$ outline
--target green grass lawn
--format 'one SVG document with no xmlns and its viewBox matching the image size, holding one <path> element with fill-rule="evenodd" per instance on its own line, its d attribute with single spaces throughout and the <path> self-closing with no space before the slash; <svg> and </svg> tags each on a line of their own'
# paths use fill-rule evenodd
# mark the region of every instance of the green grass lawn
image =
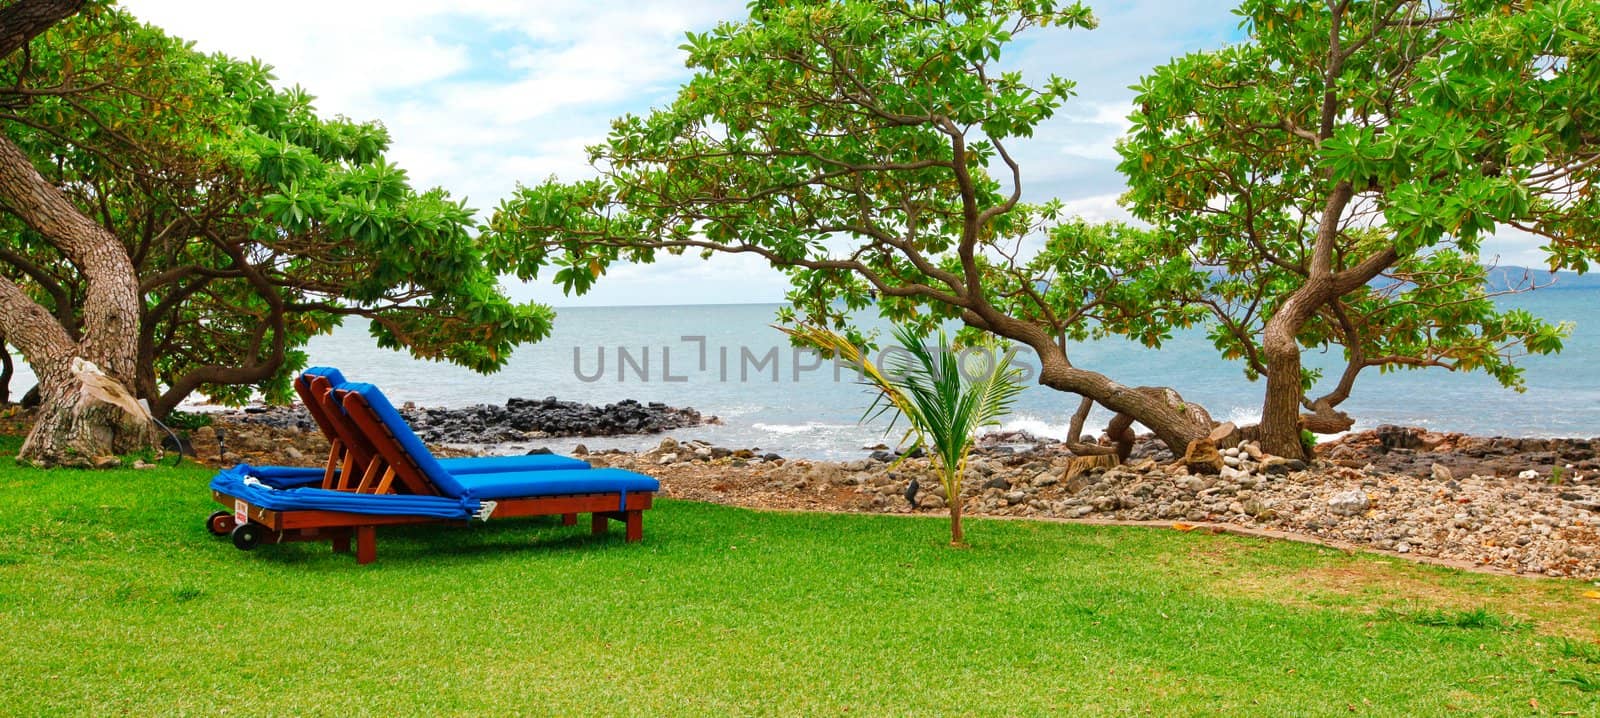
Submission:
<svg viewBox="0 0 1600 718">
<path fill-rule="evenodd" d="M 1016 521 L 972 521 L 966 551 L 945 547 L 946 527 L 939 519 L 768 513 L 665 500 L 647 514 L 645 543 L 625 545 L 618 528 L 599 540 L 546 519 L 379 531 L 379 561 L 366 568 L 318 543 L 266 546 L 247 554 L 205 532 L 209 471 L 197 468 L 97 472 L 24 470 L 0 460 L 0 713 L 47 715 L 425 715 L 1336 715 L 1600 715 L 1600 602 L 1583 597 L 1590 584 L 1473 575 L 1298 545 L 1164 530 L 1093 527 Z"/>
</svg>

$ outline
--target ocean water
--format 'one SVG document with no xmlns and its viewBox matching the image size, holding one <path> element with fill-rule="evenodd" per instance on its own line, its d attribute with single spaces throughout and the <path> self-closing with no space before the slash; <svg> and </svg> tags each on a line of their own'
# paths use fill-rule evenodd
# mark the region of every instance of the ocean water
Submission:
<svg viewBox="0 0 1600 718">
<path fill-rule="evenodd" d="M 858 422 L 872 397 L 849 370 L 795 351 L 772 325 L 777 305 L 718 305 L 561 309 L 551 338 L 519 349 L 504 370 L 486 377 L 452 365 L 423 362 L 373 345 L 364 322 L 352 322 L 306 347 L 312 364 L 339 366 L 351 379 L 378 383 L 396 401 L 438 406 L 502 403 L 509 397 L 550 397 L 594 403 L 633 399 L 694 407 L 724 423 L 673 432 L 678 439 L 701 439 L 732 448 L 758 447 L 788 456 L 830 458 L 859 456 L 863 446 L 897 443 L 900 433 L 885 434 L 885 420 L 865 425 Z M 1544 290 L 1503 299 L 1547 319 L 1576 321 L 1577 329 L 1560 356 L 1525 358 L 1527 392 L 1514 393 L 1484 375 L 1428 370 L 1364 374 L 1344 409 L 1357 419 L 1357 430 L 1391 422 L 1486 435 L 1600 437 L 1600 290 Z M 1222 360 L 1200 331 L 1183 332 L 1158 351 L 1115 339 L 1075 346 L 1071 355 L 1076 365 L 1101 371 L 1126 384 L 1172 386 L 1222 419 L 1248 423 L 1258 418 L 1262 384 L 1247 381 L 1237 365 Z M 1004 427 L 1060 438 L 1077 404 L 1076 397 L 1034 385 L 1024 391 Z M 538 445 L 565 452 L 581 441 L 590 448 L 636 448 L 657 443 L 659 436 L 548 440 L 498 449 L 509 453 Z M 1339 356 L 1307 353 L 1307 364 L 1337 368 Z M 19 377 L 13 384 L 19 391 L 31 384 L 31 377 Z M 1110 415 L 1090 417 L 1096 431 Z M 1021 365 L 1034 365 L 1028 354 L 1020 356 Z"/>
</svg>

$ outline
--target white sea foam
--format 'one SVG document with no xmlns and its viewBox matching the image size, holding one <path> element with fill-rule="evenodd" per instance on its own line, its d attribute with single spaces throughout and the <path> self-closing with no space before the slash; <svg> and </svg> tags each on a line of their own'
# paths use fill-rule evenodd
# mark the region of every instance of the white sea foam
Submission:
<svg viewBox="0 0 1600 718">
<path fill-rule="evenodd" d="M 754 430 L 785 435 L 818 432 L 832 432 L 857 428 L 857 424 L 839 424 L 819 422 L 807 422 L 803 424 L 778 424 L 756 423 L 751 426 Z"/>
<path fill-rule="evenodd" d="M 1036 437 L 1063 440 L 1068 436 L 1070 429 L 1070 423 L 1054 423 L 1028 415 L 1019 415 L 995 427 L 991 427 L 983 433 L 1000 433 L 1023 432 Z"/>
<path fill-rule="evenodd" d="M 1261 413 L 1258 407 L 1251 407 L 1235 406 L 1230 408 L 1225 416 L 1224 421 L 1231 422 L 1237 426 L 1246 426 L 1260 423 Z"/>
</svg>

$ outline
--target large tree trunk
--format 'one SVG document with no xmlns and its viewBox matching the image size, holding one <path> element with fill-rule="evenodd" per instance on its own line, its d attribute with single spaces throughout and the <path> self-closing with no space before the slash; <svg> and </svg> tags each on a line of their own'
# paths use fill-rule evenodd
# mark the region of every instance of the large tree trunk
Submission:
<svg viewBox="0 0 1600 718">
<path fill-rule="evenodd" d="M 114 353 L 122 347 L 114 342 L 89 342 L 92 332 L 86 332 L 86 340 L 75 343 L 47 310 L 30 300 L 17 286 L 0 276 L 0 326 L 37 373 L 40 402 L 33 427 L 17 458 L 38 466 L 87 466 L 106 456 L 128 453 L 154 447 L 154 425 L 109 404 L 82 399 L 81 384 L 71 371 L 72 360 L 77 356 L 97 364 L 106 374 L 128 386 L 133 364 L 131 348 L 123 354 Z M 107 314 L 116 311 L 91 301 L 85 304 L 86 311 Z M 100 321 L 114 327 L 117 322 Z"/>
<path fill-rule="evenodd" d="M 0 58 L 6 57 L 20 49 L 34 38 L 65 18 L 77 13 L 85 4 L 85 0 L 19 0 L 0 10 Z"/>
<path fill-rule="evenodd" d="M 1341 181 L 1330 194 L 1323 211 L 1315 244 L 1303 284 L 1283 302 L 1265 325 L 1262 348 L 1266 361 L 1267 384 L 1258 436 L 1263 451 L 1283 457 L 1309 459 L 1300 440 L 1302 426 L 1300 410 L 1305 393 L 1302 383 L 1301 349 L 1297 338 L 1306 324 L 1322 306 L 1362 286 L 1395 262 L 1399 255 L 1393 245 L 1384 247 L 1342 270 L 1336 266 L 1334 247 L 1342 230 L 1343 214 L 1355 194 L 1351 184 Z"/>
<path fill-rule="evenodd" d="M 1264 452 L 1289 458 L 1307 459 L 1300 437 L 1300 408 L 1303 395 L 1301 351 L 1298 340 L 1299 332 L 1333 291 L 1332 282 L 1326 279 L 1313 278 L 1307 281 L 1288 298 L 1270 318 L 1264 328 L 1262 349 L 1266 362 L 1267 385 L 1257 437 Z"/>
<path fill-rule="evenodd" d="M 1301 414 L 1305 392 L 1302 383 L 1302 352 L 1297 336 L 1320 306 L 1345 294 L 1369 280 L 1377 272 L 1368 264 L 1386 266 L 1393 261 L 1393 251 L 1384 250 L 1362 265 L 1324 280 L 1310 280 L 1290 296 L 1265 325 L 1262 348 L 1266 361 L 1267 387 L 1257 434 L 1263 451 L 1284 457 L 1307 459 L 1301 440 L 1301 430 L 1309 428 L 1320 433 L 1348 430 L 1353 423 L 1349 417 L 1326 404 L 1317 405 L 1314 414 Z"/>
<path fill-rule="evenodd" d="M 1256 432 L 1263 452 L 1288 458 L 1306 459 L 1300 433 L 1300 400 L 1303 394 L 1301 352 L 1295 337 L 1298 326 L 1291 328 L 1274 317 L 1267 325 L 1263 351 L 1267 360 L 1266 387 L 1261 420 Z"/>
<path fill-rule="evenodd" d="M 18 459 L 46 465 L 91 463 L 97 457 L 153 446 L 153 426 L 112 406 L 80 401 L 80 385 L 70 371 L 72 358 L 81 357 L 95 363 L 108 376 L 129 386 L 134 378 L 140 302 L 137 274 L 121 242 L 75 208 L 68 199 L 36 171 L 30 158 L 6 137 L 0 134 L 0 202 L 59 249 L 89 281 L 83 306 L 81 335 L 73 331 L 9 280 L 0 276 L 0 329 L 38 373 L 41 401 L 34 429 L 25 442 Z M 84 0 L 20 0 L 0 10 L 0 59 L 9 56 L 56 23 L 83 8 Z"/>
<path fill-rule="evenodd" d="M 6 334 L 38 374 L 42 401 L 34 427 L 17 458 L 38 465 L 83 465 L 100 457 L 154 447 L 155 429 L 149 422 L 136 420 L 120 410 L 92 401 L 80 401 L 81 386 L 69 369 L 74 356 L 93 362 L 109 377 L 130 388 L 135 384 L 141 302 L 137 274 L 122 242 L 86 216 L 36 171 L 30 158 L 7 138 L 0 134 L 0 201 L 57 247 L 88 280 L 82 308 L 82 338 L 76 342 L 59 320 L 12 282 L 0 276 L 0 331 Z"/>
</svg>

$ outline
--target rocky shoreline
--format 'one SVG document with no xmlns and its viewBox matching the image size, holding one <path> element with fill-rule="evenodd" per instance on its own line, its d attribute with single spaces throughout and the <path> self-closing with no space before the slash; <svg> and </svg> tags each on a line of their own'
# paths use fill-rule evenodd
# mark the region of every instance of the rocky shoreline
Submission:
<svg viewBox="0 0 1600 718">
<path fill-rule="evenodd" d="M 441 444 L 502 444 L 558 437 L 594 437 L 657 433 L 722 422 L 717 416 L 705 416 L 693 408 L 673 407 L 658 402 L 642 403 L 631 399 L 600 406 L 548 398 L 540 400 L 512 398 L 503 405 L 478 404 L 462 408 L 418 407 L 409 402 L 399 407 L 400 413 L 425 442 Z M 256 406 L 218 411 L 210 414 L 213 420 L 224 425 L 257 425 L 275 429 L 316 430 L 316 426 L 302 405 L 288 406 Z"/>
<path fill-rule="evenodd" d="M 1319 448 L 1318 455 L 1340 466 L 1360 468 L 1370 466 L 1378 470 L 1421 477 L 1446 476 L 1519 476 L 1560 482 L 1564 480 L 1579 481 L 1600 475 L 1600 439 L 1484 437 L 1429 431 L 1417 428 L 1385 425 L 1370 431 L 1351 434 Z"/>
<path fill-rule="evenodd" d="M 970 465 L 965 479 L 964 512 L 976 516 L 1049 518 L 1071 520 L 1225 525 L 1465 566 L 1542 576 L 1600 579 L 1600 480 L 1578 474 L 1559 484 L 1520 470 L 1521 476 L 1419 476 L 1366 466 L 1355 468 L 1320 459 L 1310 465 L 1263 455 L 1252 444 L 1218 451 L 1223 465 L 1213 474 L 1192 472 L 1182 462 L 1164 463 L 1153 458 L 1135 459 L 1120 467 L 1088 467 L 1057 447 L 984 451 Z M 926 460 L 912 458 L 891 467 L 885 454 L 848 462 L 788 460 L 667 439 L 654 450 L 638 453 L 614 452 L 585 456 L 595 465 L 628 468 L 660 477 L 667 496 L 761 508 L 897 513 L 942 513 L 947 507 L 937 485 L 928 480 Z M 907 491 L 913 476 L 923 485 L 914 495 Z"/>
<path fill-rule="evenodd" d="M 1231 527 L 1460 565 L 1532 575 L 1600 579 L 1600 439 L 1529 439 L 1473 437 L 1398 427 L 1383 427 L 1324 444 L 1311 464 L 1264 455 L 1252 444 L 1216 451 L 1213 457 L 1176 457 L 1147 436 L 1138 443 L 1127 465 L 1093 466 L 1052 441 L 1016 434 L 986 436 L 968 471 L 963 509 L 968 515 L 1108 522 L 1161 522 Z M 894 513 L 943 513 L 945 501 L 921 457 L 902 460 L 886 447 L 864 447 L 862 459 L 838 462 L 785 458 L 774 453 L 665 438 L 650 451 L 589 453 L 581 444 L 575 452 L 596 465 L 628 468 L 659 477 L 667 496 L 757 508 Z M 303 410 L 274 409 L 217 415 L 217 425 L 193 432 L 198 459 L 213 464 L 318 464 L 328 447 Z M 573 416 L 570 403 L 548 401 L 455 410 L 405 408 L 403 413 L 442 456 L 467 454 L 446 445 L 525 441 L 537 431 L 593 423 L 495 424 L 510 413 L 555 409 L 555 416 Z M 697 412 L 624 402 L 610 426 L 651 426 L 635 408 L 655 411 L 661 422 L 702 420 Z M 913 476 L 922 484 L 913 497 L 906 492 Z"/>
</svg>

